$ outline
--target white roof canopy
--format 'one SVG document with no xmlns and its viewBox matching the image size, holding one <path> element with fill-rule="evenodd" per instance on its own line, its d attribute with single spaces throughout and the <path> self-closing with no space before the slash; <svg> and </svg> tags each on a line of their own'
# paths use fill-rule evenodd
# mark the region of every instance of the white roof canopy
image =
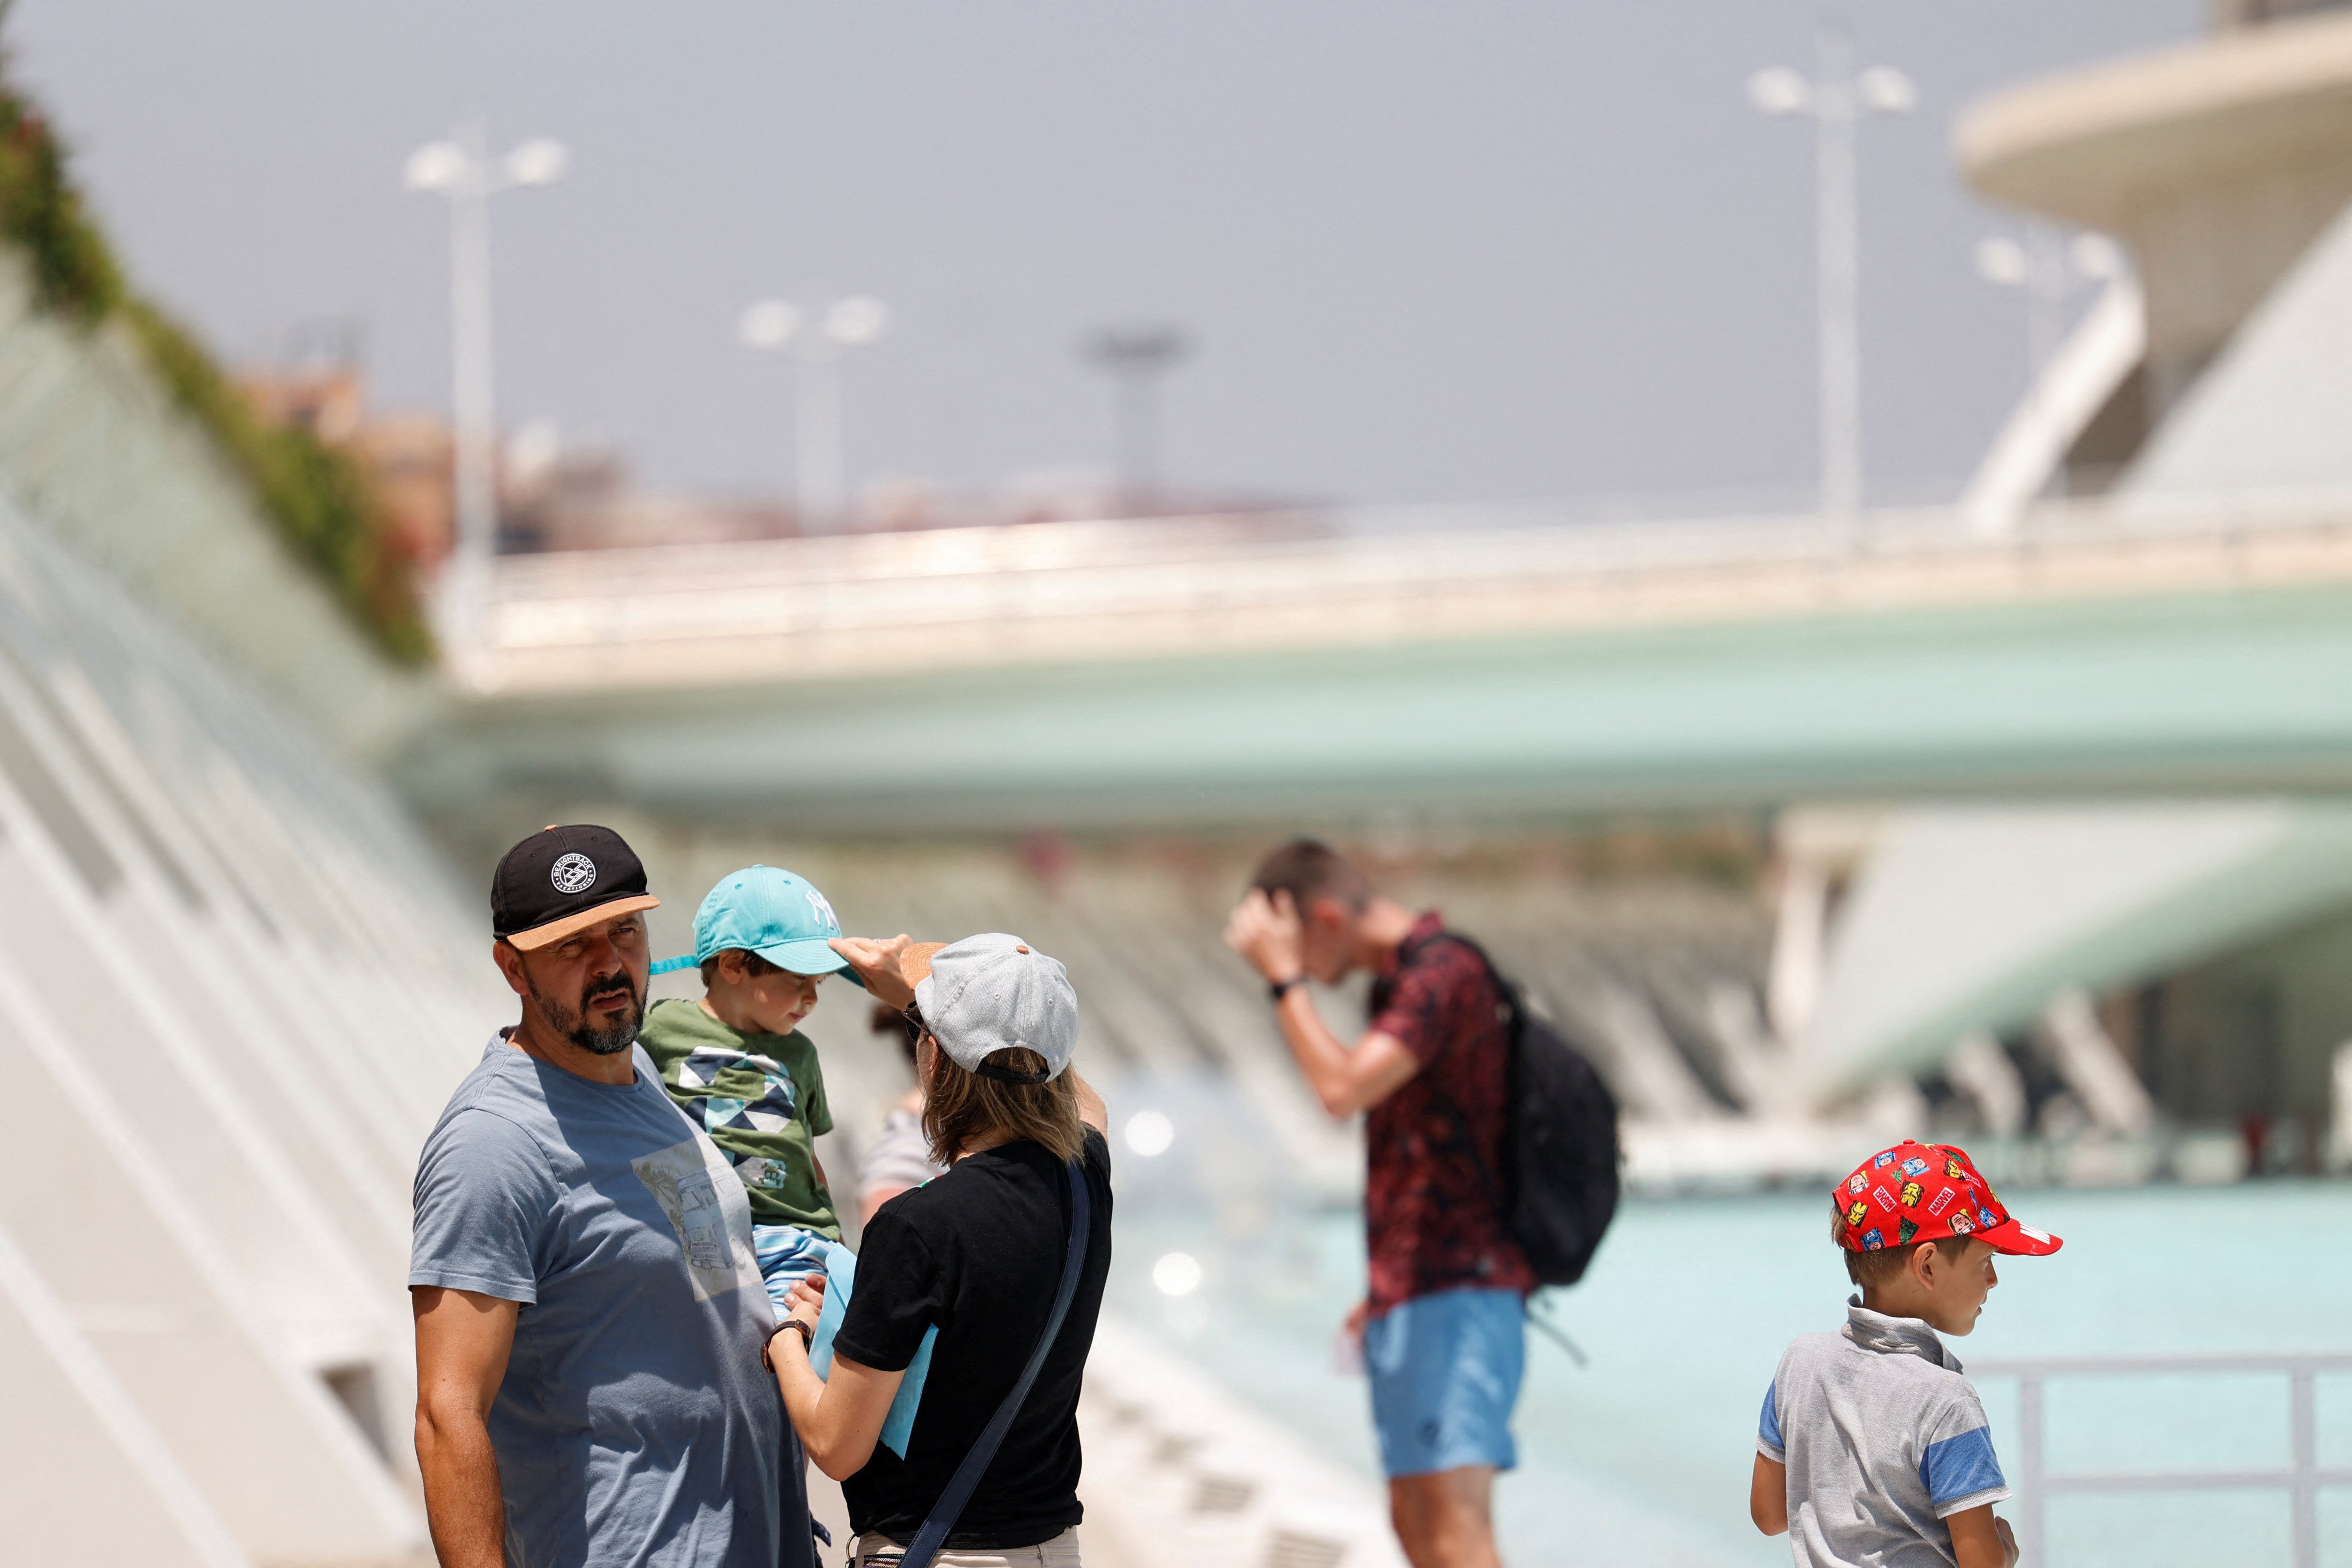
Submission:
<svg viewBox="0 0 2352 1568">
<path fill-rule="evenodd" d="M 2352 902 L 2352 807 L 2279 801 L 2128 805 L 1945 805 L 1904 812 L 1864 871 L 1840 921 L 1822 1005 L 1800 1047 L 1817 1091 L 1832 1096 L 1889 1072 L 1935 1065 L 1969 1029 L 2013 1027 L 2028 1021 L 2069 985 L 2095 990 L 2131 983 Z"/>
</svg>

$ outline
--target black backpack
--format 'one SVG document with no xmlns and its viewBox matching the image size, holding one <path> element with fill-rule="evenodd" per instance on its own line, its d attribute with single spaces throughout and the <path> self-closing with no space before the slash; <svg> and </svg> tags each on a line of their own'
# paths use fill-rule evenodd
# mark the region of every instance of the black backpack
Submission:
<svg viewBox="0 0 2352 1568">
<path fill-rule="evenodd" d="M 1501 1146 L 1502 1171 L 1489 1170 L 1457 1105 L 1441 1091 L 1434 1097 L 1452 1115 L 1493 1199 L 1543 1286 L 1568 1286 L 1581 1279 L 1617 1207 L 1621 1190 L 1617 1102 L 1593 1066 L 1549 1023 L 1528 1007 L 1518 988 L 1499 972 L 1479 944 L 1451 931 L 1426 939 L 1456 941 L 1478 958 L 1502 996 L 1507 1022 L 1507 1122 Z"/>
</svg>

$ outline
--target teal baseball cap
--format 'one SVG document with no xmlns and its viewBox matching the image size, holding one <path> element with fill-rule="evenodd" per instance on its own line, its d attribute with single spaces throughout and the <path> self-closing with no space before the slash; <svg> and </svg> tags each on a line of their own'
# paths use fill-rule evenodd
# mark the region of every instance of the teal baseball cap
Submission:
<svg viewBox="0 0 2352 1568">
<path fill-rule="evenodd" d="M 842 935 L 842 928 L 829 901 L 809 882 L 790 871 L 754 864 L 722 878 L 704 898 L 695 919 L 696 952 L 691 955 L 662 961 L 651 966 L 656 974 L 696 966 L 731 948 L 750 951 L 782 969 L 807 976 L 847 971 L 852 981 L 858 979 L 845 959 L 830 947 L 829 939 Z"/>
</svg>

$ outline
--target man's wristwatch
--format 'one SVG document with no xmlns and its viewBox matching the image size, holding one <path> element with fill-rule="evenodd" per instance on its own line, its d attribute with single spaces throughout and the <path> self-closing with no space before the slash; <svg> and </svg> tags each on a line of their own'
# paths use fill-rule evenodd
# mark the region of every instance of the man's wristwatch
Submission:
<svg viewBox="0 0 2352 1568">
<path fill-rule="evenodd" d="M 1278 1005 L 1289 991 L 1306 983 L 1307 976 L 1301 973 L 1284 980 L 1273 981 L 1269 983 L 1268 990 L 1271 1000 Z"/>
<path fill-rule="evenodd" d="M 804 1342 L 804 1349 L 813 1352 L 814 1331 L 804 1321 L 795 1318 L 787 1318 L 762 1345 L 761 1358 L 763 1366 L 772 1373 L 774 1369 L 768 1351 L 776 1337 L 787 1330 L 798 1331 Z"/>
</svg>

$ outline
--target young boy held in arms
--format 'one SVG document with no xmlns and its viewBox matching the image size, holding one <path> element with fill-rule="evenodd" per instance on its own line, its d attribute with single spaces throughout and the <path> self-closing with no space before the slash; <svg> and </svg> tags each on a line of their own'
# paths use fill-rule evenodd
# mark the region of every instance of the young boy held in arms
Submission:
<svg viewBox="0 0 2352 1568">
<path fill-rule="evenodd" d="M 1767 1535 L 1787 1532 L 1799 1568 L 2014 1568 L 2018 1552 L 2008 1524 L 1994 1516 L 1991 1505 L 2009 1497 L 1979 1399 L 1937 1334 L 1967 1335 L 1997 1282 L 1994 1255 L 2042 1256 L 2057 1251 L 2062 1240 L 2012 1219 L 1962 1150 L 1906 1142 L 1866 1161 L 1834 1192 L 1832 1238 L 1844 1251 L 1848 1276 L 1860 1289 L 1841 1331 L 1801 1336 L 1785 1352 L 1763 1403 L 1751 1488 L 1751 1517 Z"/>
<path fill-rule="evenodd" d="M 656 963 L 654 973 L 698 965 L 707 990 L 701 1000 L 665 999 L 648 1007 L 639 1038 L 672 1097 L 732 1163 L 750 1201 L 758 1267 L 781 1315 L 796 1279 L 827 1272 L 830 1258 L 841 1254 L 841 1228 L 814 1141 L 833 1127 L 816 1047 L 796 1026 L 815 1006 L 819 982 L 849 965 L 829 944 L 842 929 L 824 896 L 791 872 L 756 865 L 726 876 L 707 895 L 696 915 L 696 956 Z"/>
</svg>

